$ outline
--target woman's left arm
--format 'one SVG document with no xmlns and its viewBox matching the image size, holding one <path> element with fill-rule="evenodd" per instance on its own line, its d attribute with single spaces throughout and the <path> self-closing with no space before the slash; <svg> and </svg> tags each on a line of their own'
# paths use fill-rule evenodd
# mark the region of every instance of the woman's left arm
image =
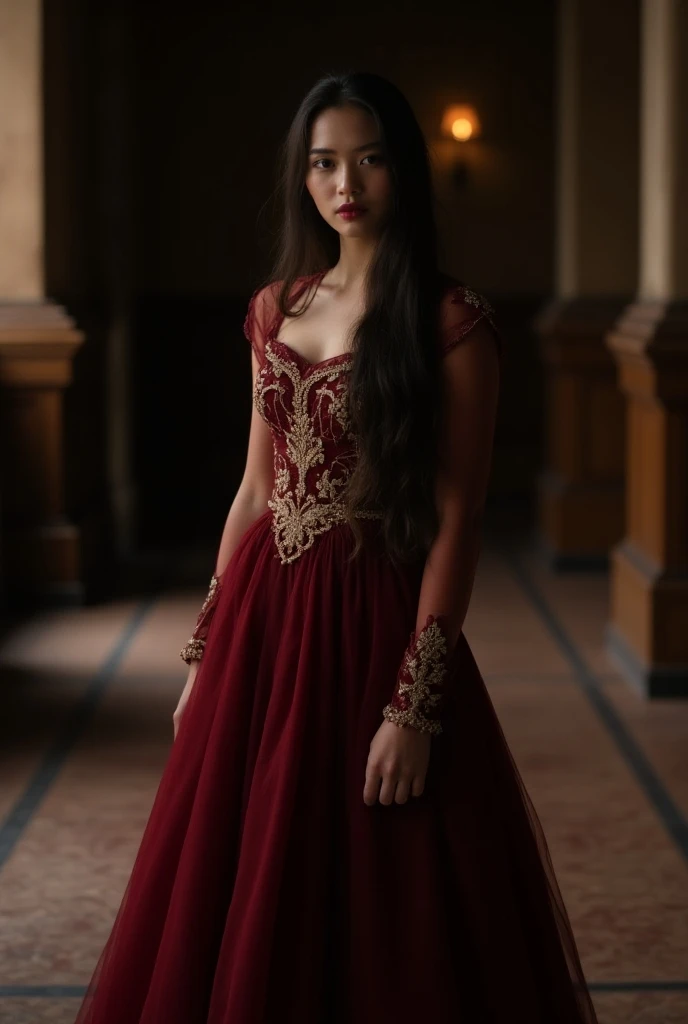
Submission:
<svg viewBox="0 0 688 1024">
<path fill-rule="evenodd" d="M 459 301 L 454 307 L 443 362 L 444 402 L 439 444 L 439 467 L 435 491 L 440 528 L 427 556 L 421 584 L 415 629 L 403 657 L 391 701 L 383 710 L 383 717 L 396 725 L 436 734 L 441 732 L 442 709 L 448 660 L 458 642 L 470 601 L 480 549 L 482 520 L 490 472 L 500 379 L 501 342 L 487 313 L 480 314 L 476 307 Z"/>
</svg>

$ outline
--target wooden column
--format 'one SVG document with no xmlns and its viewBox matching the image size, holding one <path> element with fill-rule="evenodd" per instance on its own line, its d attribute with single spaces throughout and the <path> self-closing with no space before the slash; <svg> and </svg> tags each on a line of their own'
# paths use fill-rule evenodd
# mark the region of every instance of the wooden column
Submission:
<svg viewBox="0 0 688 1024">
<path fill-rule="evenodd" d="M 684 124 L 688 100 L 688 0 L 644 0 L 642 27 L 641 271 L 640 292 L 608 337 L 608 344 L 617 361 L 620 385 L 626 399 L 628 432 L 627 452 L 626 535 L 613 551 L 611 590 L 612 608 L 607 634 L 608 652 L 627 678 L 647 696 L 688 696 L 688 143 Z"/>
<path fill-rule="evenodd" d="M 66 518 L 63 479 L 62 396 L 70 379 L 73 354 L 84 339 L 64 310 L 46 298 L 44 288 L 44 236 L 41 61 L 41 0 L 0 0 L 0 202 L 0 492 L 2 508 L 0 529 L 3 591 L 10 599 L 21 594 L 33 599 L 78 600 L 81 595 L 78 530 Z"/>
<path fill-rule="evenodd" d="M 613 0 L 603 6 L 593 0 L 561 0 L 559 24 L 557 296 L 536 320 L 546 375 L 546 462 L 538 485 L 539 545 L 554 568 L 588 568 L 606 564 L 610 547 L 623 534 L 624 404 L 617 390 L 614 363 L 604 343 L 605 336 L 635 291 L 637 280 L 637 100 L 638 10 L 636 2 Z"/>
</svg>

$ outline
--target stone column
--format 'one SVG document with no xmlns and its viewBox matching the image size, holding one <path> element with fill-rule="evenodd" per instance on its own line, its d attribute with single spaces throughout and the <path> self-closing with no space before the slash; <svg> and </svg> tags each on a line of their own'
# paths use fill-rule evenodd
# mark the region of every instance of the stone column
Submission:
<svg viewBox="0 0 688 1024">
<path fill-rule="evenodd" d="M 637 289 L 637 164 L 638 6 L 635 0 L 560 0 L 558 64 L 558 202 L 556 297 L 536 320 L 546 375 L 546 457 L 538 488 L 539 543 L 554 568 L 587 568 L 606 564 L 610 547 L 623 533 L 623 462 L 624 440 L 623 401 L 616 387 L 614 362 L 604 344 L 605 335 Z"/>
<path fill-rule="evenodd" d="M 63 309 L 46 299 L 44 285 L 43 128 L 41 65 L 41 0 L 0 0 L 0 257 L 0 465 L 2 586 L 7 595 L 21 594 L 51 600 L 78 600 L 81 595 L 78 530 L 65 517 L 63 482 L 62 396 L 71 376 L 72 359 L 83 338 Z"/>
<path fill-rule="evenodd" d="M 688 0 L 644 0 L 642 15 L 641 182 L 641 268 L 639 293 L 607 338 L 617 363 L 621 388 L 625 396 L 628 433 L 626 460 L 626 535 L 613 551 L 611 620 L 607 633 L 609 654 L 629 680 L 647 696 L 688 696 L 688 135 L 685 124 L 688 107 Z"/>
</svg>

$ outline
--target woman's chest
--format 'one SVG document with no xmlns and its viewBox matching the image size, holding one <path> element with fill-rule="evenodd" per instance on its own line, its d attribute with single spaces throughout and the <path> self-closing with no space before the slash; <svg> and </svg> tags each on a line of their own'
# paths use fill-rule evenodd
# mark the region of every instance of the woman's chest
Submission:
<svg viewBox="0 0 688 1024">
<path fill-rule="evenodd" d="M 256 375 L 253 396 L 256 409 L 274 432 L 287 435 L 295 443 L 306 445 L 316 439 L 337 442 L 351 438 L 351 423 L 349 407 L 349 378 L 352 361 L 351 354 L 341 354 L 317 363 L 312 363 L 280 341 L 273 339 L 265 347 L 265 363 Z"/>
<path fill-rule="evenodd" d="M 304 312 L 293 318 L 279 318 L 270 334 L 271 338 L 287 346 L 308 364 L 317 366 L 350 352 L 353 328 L 364 311 L 362 292 L 336 299 L 327 296 L 320 287 Z"/>
</svg>

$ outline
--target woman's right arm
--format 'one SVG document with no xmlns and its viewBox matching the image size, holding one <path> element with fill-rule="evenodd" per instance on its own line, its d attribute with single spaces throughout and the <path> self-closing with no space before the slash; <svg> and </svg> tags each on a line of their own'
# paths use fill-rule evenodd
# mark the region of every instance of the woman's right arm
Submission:
<svg viewBox="0 0 688 1024">
<path fill-rule="evenodd" d="M 246 461 L 243 476 L 231 505 L 224 527 L 218 551 L 209 593 L 201 609 L 192 635 L 180 654 L 190 667 L 189 677 L 180 704 L 185 703 L 205 647 L 205 638 L 223 582 L 223 575 L 240 540 L 249 526 L 266 511 L 273 486 L 273 447 L 270 429 L 252 402 L 252 409 Z M 253 350 L 251 356 L 253 383 L 259 370 L 259 362 Z"/>
<path fill-rule="evenodd" d="M 241 538 L 249 526 L 267 510 L 267 503 L 273 488 L 273 448 L 271 431 L 253 403 L 246 462 L 243 476 L 229 511 L 222 535 L 216 560 L 215 575 L 220 577 L 226 568 Z M 251 357 L 254 382 L 259 367 L 256 355 L 252 350 Z"/>
</svg>

